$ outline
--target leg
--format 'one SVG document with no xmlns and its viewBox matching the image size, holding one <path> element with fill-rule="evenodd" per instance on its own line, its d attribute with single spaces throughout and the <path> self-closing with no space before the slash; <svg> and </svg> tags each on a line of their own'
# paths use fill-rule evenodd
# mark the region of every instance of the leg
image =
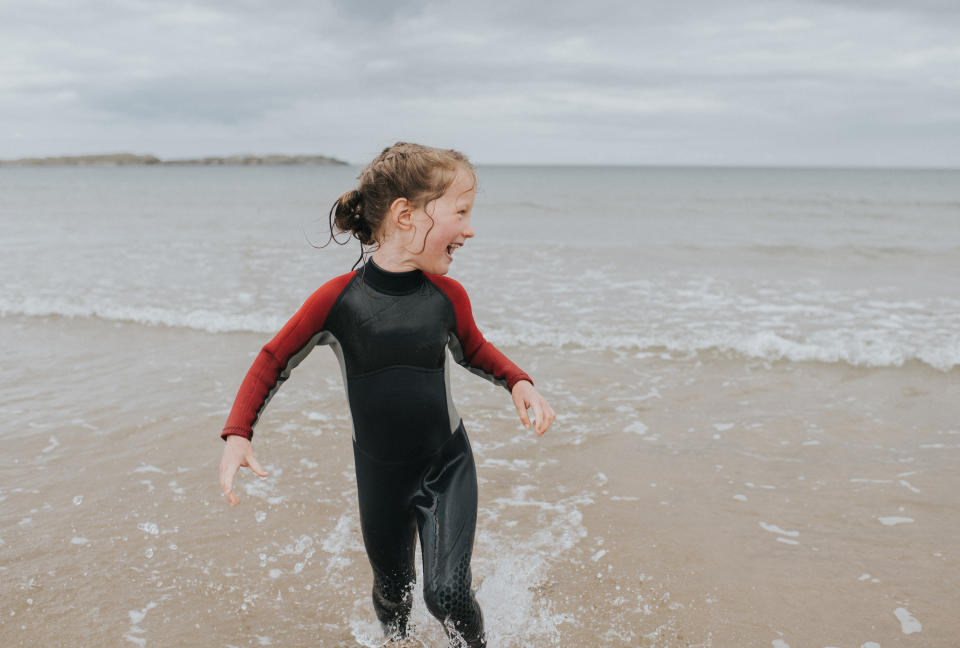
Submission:
<svg viewBox="0 0 960 648">
<path fill-rule="evenodd" d="M 372 599 L 376 615 L 388 636 L 405 636 L 412 603 L 411 591 L 415 582 L 414 564 L 416 539 L 415 516 L 409 504 L 409 489 L 403 487 L 403 478 L 409 473 L 397 466 L 376 462 L 355 448 L 355 455 L 361 527 L 365 547 L 373 573 Z"/>
<path fill-rule="evenodd" d="M 438 464 L 427 471 L 415 500 L 423 559 L 424 579 L 424 596 L 429 612 L 443 623 L 452 645 L 473 648 L 486 647 L 482 614 L 472 591 L 470 566 L 477 514 L 477 486 L 475 465 L 465 433 L 461 427 L 456 434 L 460 437 L 447 443 L 439 455 Z"/>
</svg>

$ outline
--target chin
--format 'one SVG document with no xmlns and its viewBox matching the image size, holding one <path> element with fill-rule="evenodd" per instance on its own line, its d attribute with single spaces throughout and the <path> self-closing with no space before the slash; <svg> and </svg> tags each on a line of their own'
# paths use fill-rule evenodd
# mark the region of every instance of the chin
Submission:
<svg viewBox="0 0 960 648">
<path fill-rule="evenodd" d="M 430 274 L 439 275 L 445 275 L 450 270 L 452 263 L 452 258 L 438 258 L 431 264 L 429 270 L 424 270 Z"/>
</svg>

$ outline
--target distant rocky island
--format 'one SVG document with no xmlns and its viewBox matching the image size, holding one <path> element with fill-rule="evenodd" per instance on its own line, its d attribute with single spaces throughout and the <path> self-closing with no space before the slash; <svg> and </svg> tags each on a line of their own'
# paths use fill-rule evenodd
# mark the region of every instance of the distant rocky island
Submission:
<svg viewBox="0 0 960 648">
<path fill-rule="evenodd" d="M 24 158 L 12 160 L 0 160 L 0 166 L 125 166 L 140 165 L 163 166 L 252 166 L 309 165 L 347 165 L 345 161 L 330 157 L 315 155 L 249 155 L 245 154 L 220 157 L 189 158 L 164 160 L 152 155 L 141 155 L 126 153 L 32 158 Z"/>
</svg>

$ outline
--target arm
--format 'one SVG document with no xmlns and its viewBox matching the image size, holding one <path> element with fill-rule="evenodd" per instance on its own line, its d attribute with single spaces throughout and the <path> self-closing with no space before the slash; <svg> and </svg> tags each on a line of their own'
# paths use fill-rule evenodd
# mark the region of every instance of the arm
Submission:
<svg viewBox="0 0 960 648">
<path fill-rule="evenodd" d="M 324 329 L 326 319 L 335 302 L 355 273 L 350 273 L 329 281 L 310 296 L 297 312 L 273 339 L 264 346 L 243 380 L 221 435 L 225 440 L 232 435 L 238 435 L 251 440 L 254 426 L 271 398 L 297 365 L 319 344 L 329 343 L 332 339 Z"/>
<path fill-rule="evenodd" d="M 350 273 L 329 281 L 312 295 L 273 339 L 265 345 L 244 378 L 221 436 L 226 441 L 219 469 L 220 487 L 232 507 L 240 502 L 233 489 L 233 479 L 240 467 L 247 466 L 260 477 L 268 476 L 254 456 L 251 443 L 253 428 L 270 399 L 290 373 L 316 345 L 329 342 L 332 338 L 324 330 L 324 325 L 331 309 L 354 273 Z"/>
<path fill-rule="evenodd" d="M 522 423 L 528 430 L 531 424 L 526 409 L 533 408 L 535 428 L 538 435 L 542 435 L 554 420 L 555 413 L 547 402 L 534 387 L 532 379 L 492 344 L 485 339 L 475 323 L 468 295 L 463 287 L 456 281 L 447 277 L 428 275 L 453 304 L 456 322 L 456 328 L 450 346 L 454 359 L 473 373 L 481 376 L 493 383 L 504 387 L 510 392 Z"/>
<path fill-rule="evenodd" d="M 475 323 L 469 298 L 461 284 L 454 280 L 444 276 L 427 275 L 450 301 L 453 307 L 456 322 L 455 329 L 450 341 L 450 350 L 456 362 L 476 374 L 497 385 L 512 391 L 517 382 L 524 380 L 532 384 L 532 379 L 492 344 L 485 339 Z"/>
</svg>

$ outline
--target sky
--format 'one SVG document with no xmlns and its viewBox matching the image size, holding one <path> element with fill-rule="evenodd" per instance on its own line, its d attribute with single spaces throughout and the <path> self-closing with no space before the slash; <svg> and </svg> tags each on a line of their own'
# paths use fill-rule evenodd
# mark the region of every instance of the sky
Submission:
<svg viewBox="0 0 960 648">
<path fill-rule="evenodd" d="M 949 0 L 646 1 L 602 0 L 427 2 L 420 0 L 211 0 L 203 2 L 156 0 L 0 0 L 0 158 L 116 152 L 150 153 L 166 158 L 244 153 L 323 153 L 361 165 L 399 139 L 459 149 L 479 164 L 581 164 L 960 167 L 960 2 Z"/>
</svg>

